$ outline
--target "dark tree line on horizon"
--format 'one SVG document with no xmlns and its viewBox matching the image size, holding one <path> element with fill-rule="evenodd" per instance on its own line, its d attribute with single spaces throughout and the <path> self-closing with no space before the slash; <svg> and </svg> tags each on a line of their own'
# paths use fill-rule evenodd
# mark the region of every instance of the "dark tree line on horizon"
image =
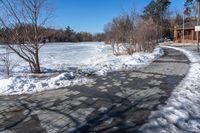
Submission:
<svg viewBox="0 0 200 133">
<path fill-rule="evenodd" d="M 104 33 L 100 33 L 92 34 L 88 32 L 76 32 L 68 26 L 64 29 L 57 29 L 49 28 L 39 27 L 39 29 L 45 33 L 45 38 L 43 38 L 43 42 L 90 42 L 94 41 L 96 42 L 100 42 L 104 41 Z M 5 39 L 5 35 L 6 36 L 8 32 L 13 32 L 17 29 L 19 30 L 25 28 L 31 29 L 32 26 L 29 24 L 20 24 L 16 26 L 11 28 L 4 28 L 0 29 L 0 42 L 3 43 L 4 43 Z M 20 39 L 18 41 L 19 43 L 23 41 L 25 42 L 28 40 Z M 11 39 L 10 41 L 12 41 Z"/>
<path fill-rule="evenodd" d="M 77 32 L 73 30 L 73 29 L 68 26 L 64 29 L 47 29 L 51 32 L 51 36 L 50 36 L 46 39 L 50 42 L 88 42 L 97 41 L 99 42 L 104 41 L 104 34 L 102 33 L 92 34 L 89 32 Z"/>
</svg>

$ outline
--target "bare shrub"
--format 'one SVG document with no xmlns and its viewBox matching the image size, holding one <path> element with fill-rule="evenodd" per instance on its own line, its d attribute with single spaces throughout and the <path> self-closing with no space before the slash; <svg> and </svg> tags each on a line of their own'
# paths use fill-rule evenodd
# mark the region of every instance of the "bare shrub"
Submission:
<svg viewBox="0 0 200 133">
<path fill-rule="evenodd" d="M 136 19 L 135 15 L 134 17 L 130 15 L 126 14 L 124 14 L 120 16 L 113 19 L 111 23 L 110 23 L 105 26 L 106 42 L 108 43 L 112 43 L 114 50 L 113 50 L 116 55 L 122 54 L 121 52 L 121 48 L 125 50 L 127 52 L 125 53 L 131 54 L 135 51 L 134 49 L 134 45 L 132 45 L 135 41 L 134 33 L 135 31 L 135 25 Z"/>
<path fill-rule="evenodd" d="M 6 75 L 8 79 L 10 76 L 12 76 L 13 69 L 19 65 L 19 62 L 18 61 L 14 61 L 11 59 L 11 55 L 12 53 L 6 46 L 5 51 L 5 52 L 0 54 L 0 63 L 3 68 L 3 71 Z"/>
<path fill-rule="evenodd" d="M 138 47 L 137 51 L 151 52 L 154 48 L 157 42 L 157 37 L 158 39 L 157 32 L 157 27 L 156 23 L 152 20 L 154 19 L 148 18 L 150 19 L 142 19 L 138 22 L 137 27 L 137 31 L 135 35 L 136 35 Z"/>
<path fill-rule="evenodd" d="M 113 51 L 114 54 L 117 55 L 123 54 L 127 54 L 131 55 L 135 52 L 143 51 L 148 52 L 152 51 L 155 46 L 156 43 L 158 38 L 158 34 L 157 30 L 158 26 L 153 20 L 152 18 L 144 19 L 140 17 L 134 13 L 130 14 L 125 14 L 120 16 L 113 19 L 111 23 L 107 24 L 105 27 L 106 43 L 112 43 Z M 120 51 L 121 47 L 123 47 L 123 51 Z"/>
</svg>

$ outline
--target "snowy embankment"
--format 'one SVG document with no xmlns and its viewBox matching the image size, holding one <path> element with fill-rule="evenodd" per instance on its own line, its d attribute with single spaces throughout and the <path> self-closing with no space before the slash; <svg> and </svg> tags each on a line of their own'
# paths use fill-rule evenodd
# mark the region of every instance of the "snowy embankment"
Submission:
<svg viewBox="0 0 200 133">
<path fill-rule="evenodd" d="M 176 88 L 172 93 L 171 96 L 167 102 L 168 103 L 164 106 L 159 108 L 159 110 L 152 113 L 150 117 L 148 122 L 141 128 L 141 132 L 148 133 L 199 133 L 200 131 L 200 77 L 200 57 L 197 53 L 180 48 L 171 47 L 169 46 L 165 46 L 165 47 L 174 49 L 182 52 L 188 57 L 191 62 L 190 68 L 189 72 L 183 80 Z"/>
<path fill-rule="evenodd" d="M 132 55 L 113 56 L 111 56 L 104 61 L 101 62 L 97 64 L 93 64 L 89 66 L 83 67 L 79 71 L 85 74 L 92 74 L 101 75 L 105 75 L 109 72 L 116 71 L 127 70 L 132 69 L 138 67 L 143 67 L 147 65 L 164 54 L 162 48 L 158 47 L 157 48 L 156 47 L 152 53 L 136 53 Z"/>
<path fill-rule="evenodd" d="M 93 81 L 84 75 L 91 74 L 104 75 L 109 72 L 114 71 L 125 70 L 137 67 L 141 67 L 148 64 L 159 57 L 163 55 L 163 51 L 162 48 L 158 47 L 151 53 L 137 53 L 132 55 L 116 56 L 112 55 L 112 50 L 110 46 L 100 43 L 97 44 L 85 44 L 61 45 L 61 49 L 58 49 L 58 45 L 51 45 L 47 46 L 46 50 L 43 50 L 41 54 L 42 58 L 42 62 L 41 66 L 47 73 L 40 75 L 33 75 L 26 73 L 24 75 L 23 71 L 27 72 L 27 66 L 23 65 L 26 63 L 21 63 L 16 70 L 13 77 L 7 79 L 3 79 L 5 78 L 0 79 L 0 95 L 30 94 L 41 91 L 59 88 L 70 86 L 86 84 Z"/>
</svg>

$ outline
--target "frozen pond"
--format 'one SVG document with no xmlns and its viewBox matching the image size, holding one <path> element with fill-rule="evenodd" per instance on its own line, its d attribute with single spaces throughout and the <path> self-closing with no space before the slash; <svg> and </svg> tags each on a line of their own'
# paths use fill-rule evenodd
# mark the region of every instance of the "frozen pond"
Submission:
<svg viewBox="0 0 200 133">
<path fill-rule="evenodd" d="M 50 69 L 64 69 L 67 67 L 80 67 L 84 66 L 98 63 L 101 61 L 105 60 L 107 57 L 112 55 L 111 45 L 106 45 L 103 43 L 89 42 L 87 43 L 56 43 L 48 44 L 43 47 L 42 48 L 40 52 L 41 62 L 41 66 Z"/>
</svg>

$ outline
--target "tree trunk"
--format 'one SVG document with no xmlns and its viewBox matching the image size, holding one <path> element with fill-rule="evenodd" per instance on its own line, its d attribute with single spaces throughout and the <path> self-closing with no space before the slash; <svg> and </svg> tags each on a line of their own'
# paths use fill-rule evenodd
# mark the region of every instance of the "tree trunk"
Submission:
<svg viewBox="0 0 200 133">
<path fill-rule="evenodd" d="M 35 62 L 36 64 L 34 66 L 34 73 L 37 74 L 41 73 L 40 66 L 39 58 L 39 54 L 38 50 L 36 50 L 35 57 Z"/>
</svg>

